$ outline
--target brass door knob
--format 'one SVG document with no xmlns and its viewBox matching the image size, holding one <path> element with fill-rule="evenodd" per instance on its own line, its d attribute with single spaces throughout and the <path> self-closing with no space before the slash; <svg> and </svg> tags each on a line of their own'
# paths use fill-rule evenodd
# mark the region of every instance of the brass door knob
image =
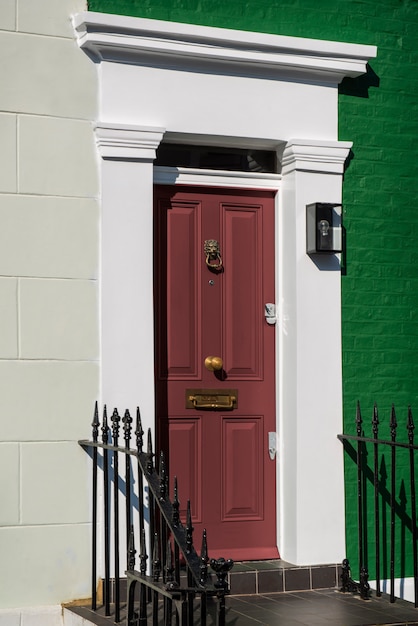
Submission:
<svg viewBox="0 0 418 626">
<path fill-rule="evenodd" d="M 221 357 L 215 356 L 209 356 L 205 358 L 204 364 L 206 368 L 210 371 L 221 370 L 223 367 L 223 361 Z"/>
</svg>

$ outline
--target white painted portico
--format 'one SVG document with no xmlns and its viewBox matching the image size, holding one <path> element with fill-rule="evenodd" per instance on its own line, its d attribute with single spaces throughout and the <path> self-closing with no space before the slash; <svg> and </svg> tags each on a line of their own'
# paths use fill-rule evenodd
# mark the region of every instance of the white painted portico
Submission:
<svg viewBox="0 0 418 626">
<path fill-rule="evenodd" d="M 145 427 L 154 427 L 153 240 L 152 200 L 154 176 L 163 176 L 152 167 L 160 141 L 190 144 L 228 146 L 276 150 L 281 164 L 279 173 L 273 176 L 174 171 L 175 182 L 277 188 L 276 226 L 277 378 L 277 428 L 280 448 L 277 459 L 278 545 L 282 558 L 298 565 L 339 562 L 345 553 L 343 455 L 336 434 L 342 431 L 341 323 L 339 258 L 331 255 L 316 263 L 306 253 L 305 206 L 315 201 L 341 203 L 343 167 L 352 143 L 337 141 L 338 83 L 346 76 L 357 76 L 365 72 L 367 61 L 376 55 L 375 47 L 227 30 L 94 13 L 81 13 L 73 19 L 80 47 L 95 60 L 100 79 L 100 115 L 95 131 L 101 162 L 102 249 L 101 272 L 101 294 L 102 400 L 108 404 L 134 410 L 139 403 Z"/>
</svg>

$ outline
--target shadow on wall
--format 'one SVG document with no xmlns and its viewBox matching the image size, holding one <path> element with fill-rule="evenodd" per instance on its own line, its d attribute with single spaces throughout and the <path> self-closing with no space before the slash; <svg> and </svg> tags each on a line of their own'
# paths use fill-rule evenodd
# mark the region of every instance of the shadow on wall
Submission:
<svg viewBox="0 0 418 626">
<path fill-rule="evenodd" d="M 339 86 L 338 91 L 339 95 L 344 95 L 365 98 L 369 98 L 369 88 L 373 87 L 378 88 L 380 85 L 380 78 L 374 71 L 368 63 L 367 66 L 367 72 L 356 78 L 345 77 Z M 345 229 L 343 225 L 342 234 L 341 274 L 343 276 L 347 274 L 347 244 L 346 240 L 347 236 Z M 346 173 L 352 161 L 355 157 L 354 153 L 351 149 L 344 166 L 344 174 Z"/>
<path fill-rule="evenodd" d="M 355 96 L 363 98 L 369 98 L 369 87 L 379 87 L 380 83 L 380 79 L 368 63 L 367 65 L 367 70 L 365 74 L 355 78 L 345 77 L 339 86 L 339 94 L 342 95 Z"/>
</svg>

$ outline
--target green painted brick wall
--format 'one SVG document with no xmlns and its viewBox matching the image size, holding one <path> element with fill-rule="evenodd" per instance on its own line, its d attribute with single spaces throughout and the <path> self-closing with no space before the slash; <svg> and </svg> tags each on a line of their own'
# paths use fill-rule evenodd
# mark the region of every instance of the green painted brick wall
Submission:
<svg viewBox="0 0 418 626">
<path fill-rule="evenodd" d="M 379 405 L 382 437 L 388 437 L 391 402 L 396 404 L 399 426 L 399 438 L 406 438 L 406 405 L 411 404 L 418 420 L 418 160 L 418 0 L 214 0 L 89 0 L 89 10 L 278 34 L 378 45 L 378 58 L 372 61 L 367 76 L 354 80 L 346 79 L 341 86 L 339 100 L 339 139 L 354 141 L 352 158 L 346 170 L 343 194 L 347 249 L 342 279 L 343 319 L 343 375 L 345 432 L 354 433 L 355 401 L 360 400 L 367 431 L 375 401 Z M 397 520 L 398 575 L 411 575 L 410 557 L 401 558 L 404 542 L 409 540 L 409 481 L 407 477 L 408 458 L 402 453 L 398 475 L 400 516 Z M 354 463 L 347 457 L 346 468 L 347 553 L 356 569 L 357 539 L 356 473 Z M 390 457 L 380 458 L 382 469 L 390 470 Z M 382 560 L 387 570 L 387 551 L 382 550 Z M 384 517 L 382 528 L 388 530 L 388 518 Z M 369 555 L 370 565 L 375 556 L 371 546 Z M 404 485 L 406 501 L 403 505 L 402 480 Z M 369 499 L 366 507 L 371 510 L 372 503 Z M 368 450 L 369 462 L 373 450 Z"/>
</svg>

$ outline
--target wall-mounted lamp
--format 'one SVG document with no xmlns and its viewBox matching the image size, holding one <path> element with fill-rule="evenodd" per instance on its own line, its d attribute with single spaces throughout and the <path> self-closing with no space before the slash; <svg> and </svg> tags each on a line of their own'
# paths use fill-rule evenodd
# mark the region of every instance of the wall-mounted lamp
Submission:
<svg viewBox="0 0 418 626">
<path fill-rule="evenodd" d="M 334 254 L 342 251 L 341 204 L 315 202 L 306 206 L 307 254 Z"/>
</svg>

